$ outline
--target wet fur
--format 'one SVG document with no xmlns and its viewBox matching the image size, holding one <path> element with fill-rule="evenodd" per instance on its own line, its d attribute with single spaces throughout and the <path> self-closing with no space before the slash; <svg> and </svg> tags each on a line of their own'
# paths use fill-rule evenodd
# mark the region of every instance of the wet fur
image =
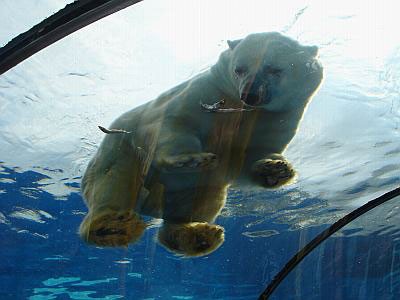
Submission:
<svg viewBox="0 0 400 300">
<path fill-rule="evenodd" d="M 104 246 L 123 246 L 139 240 L 146 226 L 140 218 L 142 214 L 164 219 L 164 223 L 159 232 L 159 242 L 173 253 L 185 256 L 198 256 L 210 253 L 219 247 L 224 242 L 224 231 L 222 227 L 213 224 L 225 204 L 228 186 L 233 183 L 240 185 L 255 185 L 267 188 L 277 188 L 292 181 L 296 171 L 281 154 L 295 134 L 306 107 L 322 80 L 322 69 L 315 59 L 317 47 L 305 47 L 292 40 L 277 33 L 252 34 L 242 40 L 229 42 L 229 49 L 222 53 L 217 63 L 209 70 L 161 95 L 156 99 L 122 115 L 110 127 L 128 133 L 108 134 L 90 163 L 83 178 L 82 192 L 90 211 L 80 227 L 81 237 L 88 242 Z M 205 112 L 201 104 L 212 105 L 222 100 L 225 108 L 236 108 L 239 110 L 229 113 Z M 257 105 L 253 111 L 241 111 L 244 102 Z M 238 65 L 245 65 L 246 74 L 238 73 Z M 269 64 L 275 69 L 269 73 Z"/>
</svg>

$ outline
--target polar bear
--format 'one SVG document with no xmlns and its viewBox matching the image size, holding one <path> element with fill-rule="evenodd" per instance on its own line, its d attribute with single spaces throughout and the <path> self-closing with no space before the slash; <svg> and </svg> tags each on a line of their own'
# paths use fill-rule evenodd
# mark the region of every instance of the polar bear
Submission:
<svg viewBox="0 0 400 300">
<path fill-rule="evenodd" d="M 261 186 L 267 188 L 276 188 L 290 182 L 295 175 L 294 168 L 281 154 L 295 134 L 306 107 L 322 81 L 323 69 L 317 58 L 318 47 L 314 46 L 302 46 L 296 41 L 276 32 L 251 34 L 243 39 L 228 42 L 228 49 L 221 54 L 216 64 L 206 71 L 162 94 L 156 99 L 123 114 L 114 122 L 87 168 L 82 181 L 82 193 L 89 210 L 80 227 L 80 235 L 87 242 L 102 246 L 125 246 L 138 240 L 147 226 L 140 215 L 163 218 L 163 224 L 158 233 L 158 242 L 176 254 L 188 257 L 206 255 L 218 248 L 224 242 L 224 229 L 214 223 L 226 201 L 228 187 L 232 184 Z"/>
</svg>

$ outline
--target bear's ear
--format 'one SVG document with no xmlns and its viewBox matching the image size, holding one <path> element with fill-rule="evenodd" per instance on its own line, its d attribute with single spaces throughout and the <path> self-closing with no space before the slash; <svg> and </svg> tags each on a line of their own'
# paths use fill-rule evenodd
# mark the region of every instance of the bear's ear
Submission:
<svg viewBox="0 0 400 300">
<path fill-rule="evenodd" d="M 305 47 L 312 57 L 316 57 L 318 54 L 318 47 L 316 46 L 307 46 Z"/>
<path fill-rule="evenodd" d="M 227 40 L 227 43 L 230 49 L 232 50 L 243 40 L 241 39 L 237 40 L 233 40 L 235 41 Z"/>
</svg>

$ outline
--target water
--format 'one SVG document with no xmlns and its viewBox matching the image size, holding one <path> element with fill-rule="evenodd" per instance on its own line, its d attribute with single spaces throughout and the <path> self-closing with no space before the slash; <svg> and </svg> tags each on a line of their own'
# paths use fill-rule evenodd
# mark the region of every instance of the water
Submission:
<svg viewBox="0 0 400 300">
<path fill-rule="evenodd" d="M 173 1 L 167 2 L 146 0 L 83 29 L 42 51 L 0 77 L 0 246 L 0 299 L 255 299 L 290 257 L 322 230 L 347 213 L 372 198 L 399 185 L 400 179 L 400 80 L 400 35 L 396 1 L 387 1 L 383 4 L 357 1 L 324 3 L 316 1 L 281 1 L 277 4 L 260 1 L 217 1 Z M 181 260 L 154 243 L 154 238 L 159 224 L 156 220 L 140 242 L 125 249 L 103 249 L 85 245 L 75 234 L 86 210 L 79 194 L 80 177 L 103 135 L 96 125 L 106 126 L 121 113 L 153 98 L 163 91 L 212 65 L 220 52 L 226 48 L 226 40 L 243 37 L 249 33 L 274 30 L 283 32 L 305 44 L 318 44 L 325 71 L 325 81 L 308 109 L 299 131 L 285 154 L 300 174 L 295 183 L 276 192 L 231 190 L 227 205 L 216 222 L 226 228 L 226 243 L 208 257 Z M 274 295 L 274 299 L 395 299 L 400 297 L 399 197 L 362 217 L 320 246 L 283 282 Z M 0 45 L 4 43 L 71 1 L 7 1 L 1 10 Z"/>
</svg>

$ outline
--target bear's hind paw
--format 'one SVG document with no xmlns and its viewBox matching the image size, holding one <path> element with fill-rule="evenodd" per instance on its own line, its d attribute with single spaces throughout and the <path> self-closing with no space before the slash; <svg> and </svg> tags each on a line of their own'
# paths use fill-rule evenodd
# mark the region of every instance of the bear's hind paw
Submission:
<svg viewBox="0 0 400 300">
<path fill-rule="evenodd" d="M 121 213 L 115 212 L 111 212 L 98 216 L 93 216 L 89 213 L 83 221 L 80 227 L 80 234 L 83 240 L 89 243 L 101 246 L 109 247 L 126 246 L 130 243 L 137 241 L 141 236 L 146 228 L 146 224 L 141 219 L 139 215 L 133 212 L 125 212 Z"/>
<path fill-rule="evenodd" d="M 220 247 L 224 241 L 224 228 L 218 225 L 206 223 L 207 222 L 191 222 L 193 223 L 175 224 L 165 224 L 161 229 L 158 236 L 159 242 L 168 249 L 176 254 L 188 257 L 201 256 L 208 254 Z"/>
</svg>

